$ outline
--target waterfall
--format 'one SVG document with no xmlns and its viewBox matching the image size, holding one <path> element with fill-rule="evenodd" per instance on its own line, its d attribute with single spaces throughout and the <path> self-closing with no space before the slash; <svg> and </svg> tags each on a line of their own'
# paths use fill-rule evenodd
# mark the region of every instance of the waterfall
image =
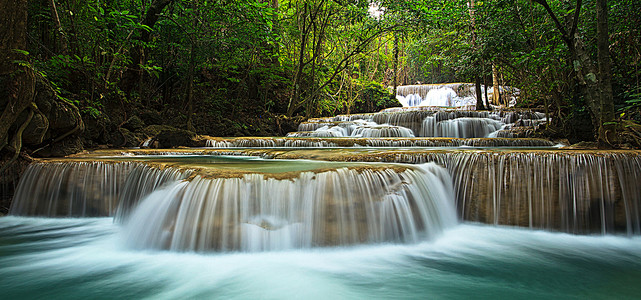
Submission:
<svg viewBox="0 0 641 300">
<path fill-rule="evenodd" d="M 487 118 L 459 118 L 441 121 L 437 121 L 437 117 L 427 117 L 423 122 L 423 126 L 421 130 L 421 136 L 426 137 L 445 137 L 468 138 L 473 138 L 488 137 L 492 133 L 502 128 L 504 124 L 495 120 Z"/>
<path fill-rule="evenodd" d="M 472 107 L 476 105 L 475 90 L 475 86 L 471 83 L 445 83 L 443 84 L 430 84 L 414 85 L 398 86 L 396 98 L 405 107 L 429 106 L 432 107 Z M 518 89 L 510 87 L 501 87 L 501 92 L 508 100 L 512 107 L 515 103 L 520 91 Z M 481 94 L 485 94 L 486 86 L 481 85 Z M 493 93 L 493 87 L 487 87 L 489 95 Z M 498 103 L 492 103 L 495 105 Z"/>
<path fill-rule="evenodd" d="M 637 187 L 641 179 L 641 151 L 557 150 L 471 150 L 455 149 L 451 150 L 417 149 L 373 149 L 365 151 L 317 151 L 307 154 L 301 151 L 240 151 L 236 153 L 213 151 L 209 154 L 248 154 L 277 159 L 301 159 L 310 158 L 337 161 L 388 162 L 418 164 L 434 162 L 447 168 L 453 179 L 458 215 L 462 220 L 501 225 L 512 225 L 575 233 L 626 233 L 632 235 L 641 234 L 641 190 Z M 469 139 L 481 142 L 493 139 Z M 399 141 L 408 142 L 413 139 L 401 139 Z"/>
<path fill-rule="evenodd" d="M 120 188 L 124 182 L 128 174 L 134 167 L 136 163 L 121 163 L 117 164 L 98 162 L 62 162 L 58 163 L 35 163 L 30 165 L 23 175 L 19 183 L 9 213 L 15 215 L 52 216 L 80 216 L 84 217 L 101 216 L 114 212 L 117 206 L 117 200 Z"/>
<path fill-rule="evenodd" d="M 409 163 L 436 162 L 446 167 L 452 175 L 454 188 L 456 192 L 457 210 L 460 217 L 465 220 L 493 224 L 512 225 L 563 231 L 573 233 L 586 233 L 595 232 L 604 233 L 624 232 L 628 234 L 641 234 L 641 190 L 638 186 L 641 181 L 641 156 L 639 152 L 560 151 L 464 152 L 438 152 L 402 153 L 384 157 L 386 161 Z M 382 161 L 381 157 L 371 157 L 375 161 Z"/>
<path fill-rule="evenodd" d="M 544 139 L 520 138 L 411 138 L 378 138 L 357 137 L 335 138 L 300 138 L 296 137 L 276 138 L 239 137 L 241 138 L 226 139 L 218 138 L 207 140 L 208 147 L 217 148 L 303 148 L 350 147 L 458 147 L 462 146 L 473 147 L 551 147 L 556 145 L 552 142 Z M 400 135 L 405 134 L 410 136 L 414 134 L 409 131 L 395 134 Z M 482 136 L 488 133 L 484 131 L 482 134 L 475 134 L 478 136 Z M 502 133 L 502 129 L 493 134 Z M 474 128 L 468 132 L 474 133 Z"/>
<path fill-rule="evenodd" d="M 287 137 L 428 137 L 477 138 L 481 137 L 526 138 L 531 134 L 532 129 L 546 122 L 544 114 L 527 110 L 521 111 L 510 110 L 502 111 L 492 111 L 436 110 L 431 107 L 419 107 L 415 108 L 396 108 L 384 110 L 378 113 L 351 115 L 340 115 L 333 118 L 325 118 L 311 119 L 300 124 L 297 132 L 289 132 Z M 429 92 L 437 92 L 433 89 Z"/>
<path fill-rule="evenodd" d="M 34 163 L 30 165 L 25 172 L 20 181 L 9 214 L 16 215 L 41 216 L 52 217 L 86 217 L 113 216 L 120 203 L 126 208 L 166 182 L 186 177 L 189 173 L 170 168 L 162 169 L 154 168 L 135 162 L 79 162 Z M 127 209 L 120 209 L 122 216 L 126 215 Z"/>
<path fill-rule="evenodd" d="M 437 84 L 417 85 L 401 86 L 397 87 L 397 98 L 404 107 L 424 106 L 435 107 L 454 107 L 473 106 L 476 102 L 474 95 L 474 88 L 473 84 L 465 83 L 454 83 L 450 84 Z"/>
<path fill-rule="evenodd" d="M 339 161 L 387 162 L 420 164 L 432 162 L 445 167 L 451 176 L 458 216 L 464 220 L 503 225 L 514 225 L 576 233 L 601 233 L 624 232 L 630 234 L 641 234 L 641 190 L 637 187 L 641 179 L 641 153 L 637 151 L 493 150 L 373 149 L 366 151 L 335 150 L 307 152 L 296 150 L 210 150 L 191 150 L 195 154 L 218 155 L 254 155 L 284 159 L 301 159 L 308 158 Z M 193 169 L 176 168 L 154 163 L 151 157 L 139 158 L 129 156 L 119 162 L 111 158 L 104 161 L 66 161 L 41 162 L 30 165 L 18 184 L 10 212 L 14 215 L 66 217 L 114 216 L 120 223 L 128 219 L 142 198 L 166 186 L 203 173 Z M 408 166 L 396 175 L 380 170 L 359 172 L 352 169 L 314 173 L 307 171 L 286 179 L 277 180 L 267 175 L 253 174 L 238 178 L 199 179 L 190 181 L 211 185 L 218 181 L 226 190 L 247 188 L 231 198 L 239 200 L 249 191 L 262 187 L 275 197 L 303 197 L 303 187 L 324 186 L 345 198 L 346 193 L 376 195 L 388 193 L 368 191 L 380 187 L 387 192 L 394 178 L 411 185 L 417 182 L 413 174 L 418 174 L 414 167 Z M 511 139 L 391 139 L 337 139 L 337 144 L 347 143 L 389 147 L 428 146 L 432 143 L 443 145 L 483 145 Z M 172 163 L 185 163 L 196 162 L 187 157 L 176 157 Z M 381 184 L 371 184 L 359 178 L 379 178 Z M 307 177 L 332 179 L 331 185 Z M 327 194 L 317 193 L 313 195 L 324 202 Z M 157 153 L 147 150 L 132 150 L 132 153 Z M 347 189 L 346 186 L 359 186 L 358 190 Z M 280 221 L 289 216 L 276 215 Z M 368 236 L 367 241 L 380 241 Z M 538 140 L 517 140 L 525 143 Z M 172 154 L 160 150 L 159 154 Z M 191 187 L 194 183 L 182 183 Z M 211 168 L 218 168 L 216 162 Z M 184 200 L 165 200 L 175 202 Z"/>
<path fill-rule="evenodd" d="M 202 251 L 215 250 L 256 251 L 386 242 L 418 242 L 436 235 L 444 228 L 457 223 L 453 207 L 453 193 L 450 177 L 446 170 L 432 163 L 414 167 L 408 165 L 404 170 L 363 168 L 359 169 L 341 168 L 320 173 L 304 172 L 290 179 L 274 179 L 261 174 L 249 174 L 239 178 L 220 178 L 208 179 L 197 176 L 190 181 L 177 182 L 146 197 L 128 219 L 124 239 L 129 247 L 137 248 L 168 249 L 179 251 Z"/>
<path fill-rule="evenodd" d="M 372 126 L 360 126 L 356 128 L 352 134 L 352 136 L 357 137 L 367 137 L 371 138 L 386 137 L 414 137 L 412 130 L 404 127 L 399 126 L 381 125 L 376 125 Z"/>
</svg>

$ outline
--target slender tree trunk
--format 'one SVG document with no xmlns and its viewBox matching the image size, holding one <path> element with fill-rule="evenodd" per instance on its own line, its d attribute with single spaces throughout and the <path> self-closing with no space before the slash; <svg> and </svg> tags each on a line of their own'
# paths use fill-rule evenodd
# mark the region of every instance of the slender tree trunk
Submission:
<svg viewBox="0 0 641 300">
<path fill-rule="evenodd" d="M 475 50 L 477 49 L 476 38 L 477 37 L 476 32 L 476 25 L 475 4 L 475 0 L 469 0 L 468 5 L 470 20 L 472 31 L 472 46 Z M 476 110 L 485 110 L 483 103 L 481 87 L 481 78 L 477 73 L 474 78 L 476 97 Z M 472 63 L 479 67 L 480 67 L 480 62 L 477 60 Z"/>
<path fill-rule="evenodd" d="M 478 76 L 477 75 L 474 79 L 475 88 L 476 100 L 476 110 L 485 110 L 485 108 L 483 104 L 482 92 L 481 87 L 481 78 Z"/>
<path fill-rule="evenodd" d="M 55 0 L 49 0 L 50 7 L 51 9 L 52 19 L 56 28 L 55 27 L 56 43 L 57 47 L 61 54 L 67 54 L 67 44 L 66 35 L 63 29 L 60 21 L 59 16 L 55 2 Z"/>
<path fill-rule="evenodd" d="M 498 71 L 495 64 L 493 62 L 492 67 L 493 88 L 493 101 L 495 105 L 503 106 L 504 104 L 501 98 L 500 93 L 500 87 L 498 77 Z"/>
<path fill-rule="evenodd" d="M 602 97 L 612 98 L 611 85 L 609 83 L 609 96 L 602 96 L 602 75 L 599 74 L 600 66 L 596 66 L 585 47 L 583 43 L 583 38 L 578 32 L 578 21 L 582 5 L 582 0 L 577 0 L 575 8 L 572 12 L 565 17 L 570 25 L 569 29 L 562 25 L 559 19 L 548 4 L 546 0 L 532 0 L 544 8 L 553 21 L 568 49 L 571 59 L 569 62 L 574 72 L 575 80 L 580 91 L 584 98 L 590 112 L 596 138 L 602 143 L 605 141 L 601 139 L 601 133 L 603 129 Z M 605 31 L 600 33 L 607 39 L 607 9 L 604 13 L 606 18 L 603 21 L 605 25 Z M 607 55 L 608 65 L 608 73 L 609 71 L 609 56 L 606 46 L 603 55 Z M 597 13 L 597 17 L 603 16 L 603 13 Z M 609 45 L 607 40 L 605 45 Z"/>
<path fill-rule="evenodd" d="M 610 143 L 612 138 L 616 136 L 613 133 L 614 129 L 613 122 L 615 118 L 614 113 L 613 94 L 611 80 L 611 62 L 609 52 L 609 48 L 608 9 L 607 0 L 597 0 L 596 10 L 597 16 L 597 40 L 598 62 L 600 90 L 601 118 L 601 122 L 598 134 L 599 143 Z"/>
<path fill-rule="evenodd" d="M 302 20 L 302 25 L 299 26 L 301 32 L 300 37 L 300 50 L 298 54 L 298 65 L 297 71 L 294 77 L 293 87 L 293 91 L 292 95 L 289 100 L 287 112 L 286 116 L 291 117 L 296 110 L 300 107 L 300 83 L 303 75 L 305 56 L 306 45 L 308 41 L 308 34 L 309 34 L 307 21 L 308 17 L 307 10 L 308 7 L 306 3 L 303 6 L 303 10 L 302 15 L 298 16 L 300 23 Z"/>
<path fill-rule="evenodd" d="M 491 108 L 490 104 L 488 92 L 488 88 L 487 79 L 485 75 L 485 73 L 483 77 L 483 82 L 484 86 L 483 86 L 485 98 L 485 103 L 484 103 L 486 108 L 489 109 Z"/>
<path fill-rule="evenodd" d="M 281 36 L 282 32 L 279 18 L 279 0 L 270 0 L 270 7 L 274 10 L 273 23 L 273 30 L 276 32 L 275 35 Z M 277 43 L 271 48 L 272 54 L 272 62 L 274 67 L 279 68 L 281 66 L 279 58 L 280 49 Z"/>
<path fill-rule="evenodd" d="M 393 70 L 394 68 L 393 81 L 393 89 L 394 95 L 397 95 L 398 79 L 398 57 L 399 53 L 398 42 L 398 38 L 396 33 L 394 33 L 394 50 L 393 48 L 394 53 Z"/>
<path fill-rule="evenodd" d="M 196 66 L 195 61 L 196 41 L 196 37 L 194 33 L 192 33 L 191 36 L 189 64 L 188 77 L 188 81 L 187 102 L 188 106 L 187 121 L 187 130 L 195 131 L 193 124 L 193 106 L 194 78 L 195 68 Z M 197 24 L 197 18 L 193 15 L 193 27 L 195 31 Z M 194 6 L 192 11 L 196 11 Z"/>
<path fill-rule="evenodd" d="M 131 52 L 131 62 L 125 75 L 125 86 L 123 89 L 129 93 L 133 90 L 135 85 L 140 83 L 143 72 L 140 66 L 146 62 L 146 59 L 143 45 L 134 46 Z M 175 0 L 153 0 L 146 12 L 141 24 L 153 28 L 155 24 L 158 20 L 162 11 Z M 151 36 L 151 32 L 144 30 L 141 31 L 139 41 L 143 44 L 149 42 Z"/>
<path fill-rule="evenodd" d="M 194 131 L 193 120 L 193 89 L 194 91 L 193 85 L 195 68 L 194 49 L 193 41 L 192 44 L 190 54 L 190 61 L 188 75 L 188 80 L 187 103 L 188 107 L 187 120 L 187 130 Z"/>
</svg>

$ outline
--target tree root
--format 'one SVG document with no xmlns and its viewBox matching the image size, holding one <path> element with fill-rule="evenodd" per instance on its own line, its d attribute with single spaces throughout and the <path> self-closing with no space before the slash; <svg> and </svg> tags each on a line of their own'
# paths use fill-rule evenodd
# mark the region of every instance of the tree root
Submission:
<svg viewBox="0 0 641 300">
<path fill-rule="evenodd" d="M 58 142 L 80 130 L 83 126 L 82 125 L 82 121 L 81 121 L 77 123 L 77 124 L 74 128 L 58 137 L 54 139 L 47 144 L 33 151 L 31 154 L 32 155 L 52 145 L 53 144 Z"/>
<path fill-rule="evenodd" d="M 65 101 L 60 101 L 63 103 L 67 105 L 71 106 L 71 109 L 75 114 L 77 118 L 76 126 L 74 128 L 67 132 L 50 141 L 50 142 L 30 153 L 32 155 L 52 145 L 77 132 L 78 131 L 80 131 L 84 130 L 84 121 L 83 123 L 82 117 L 75 106 Z"/>
<path fill-rule="evenodd" d="M 12 141 L 12 146 L 14 153 L 7 163 L 0 169 L 0 174 L 4 173 L 9 166 L 13 164 L 18 157 L 20 153 L 22 146 L 22 134 L 26 128 L 33 118 L 35 109 L 32 107 L 30 110 L 27 118 L 24 123 L 20 126 L 15 135 Z"/>
</svg>

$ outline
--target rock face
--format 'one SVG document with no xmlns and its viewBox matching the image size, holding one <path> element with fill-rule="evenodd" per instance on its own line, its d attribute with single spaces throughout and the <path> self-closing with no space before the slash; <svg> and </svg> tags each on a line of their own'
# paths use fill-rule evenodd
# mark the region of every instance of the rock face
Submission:
<svg viewBox="0 0 641 300">
<path fill-rule="evenodd" d="M 159 148 L 175 148 L 181 146 L 192 147 L 196 146 L 195 142 L 196 134 L 193 132 L 181 129 L 165 129 L 156 135 L 155 138 L 159 143 Z"/>
<path fill-rule="evenodd" d="M 83 145 L 80 135 L 84 129 L 84 123 L 76 106 L 59 99 L 56 94 L 49 85 L 40 79 L 36 83 L 36 92 L 35 103 L 38 109 L 35 113 L 31 121 L 23 133 L 23 142 L 25 146 L 34 149 L 41 149 L 34 154 L 42 157 L 59 156 L 64 156 L 82 151 Z M 23 113 L 25 119 L 27 113 Z"/>
</svg>

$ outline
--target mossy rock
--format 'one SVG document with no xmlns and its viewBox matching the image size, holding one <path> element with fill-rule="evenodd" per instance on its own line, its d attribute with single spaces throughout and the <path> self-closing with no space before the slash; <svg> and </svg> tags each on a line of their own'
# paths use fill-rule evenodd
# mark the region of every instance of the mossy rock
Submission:
<svg viewBox="0 0 641 300">
<path fill-rule="evenodd" d="M 43 157 L 60 157 L 81 152 L 83 149 L 83 144 L 80 136 L 73 135 L 66 138 L 61 141 L 46 147 L 37 153 L 38 156 Z"/>
<path fill-rule="evenodd" d="M 160 148 L 174 148 L 182 146 L 191 147 L 198 146 L 195 142 L 196 137 L 196 133 L 187 130 L 179 129 L 174 128 L 170 130 L 164 130 L 155 136 L 155 140 L 158 141 Z"/>
<path fill-rule="evenodd" d="M 167 130 L 177 130 L 174 127 L 166 125 L 149 125 L 137 131 L 138 133 L 142 133 L 148 137 L 152 137 L 157 135 L 161 132 Z"/>
<path fill-rule="evenodd" d="M 145 123 L 137 116 L 133 116 L 127 120 L 125 124 L 124 123 L 122 127 L 129 130 L 130 131 L 137 131 L 144 128 L 145 127 Z"/>
</svg>

